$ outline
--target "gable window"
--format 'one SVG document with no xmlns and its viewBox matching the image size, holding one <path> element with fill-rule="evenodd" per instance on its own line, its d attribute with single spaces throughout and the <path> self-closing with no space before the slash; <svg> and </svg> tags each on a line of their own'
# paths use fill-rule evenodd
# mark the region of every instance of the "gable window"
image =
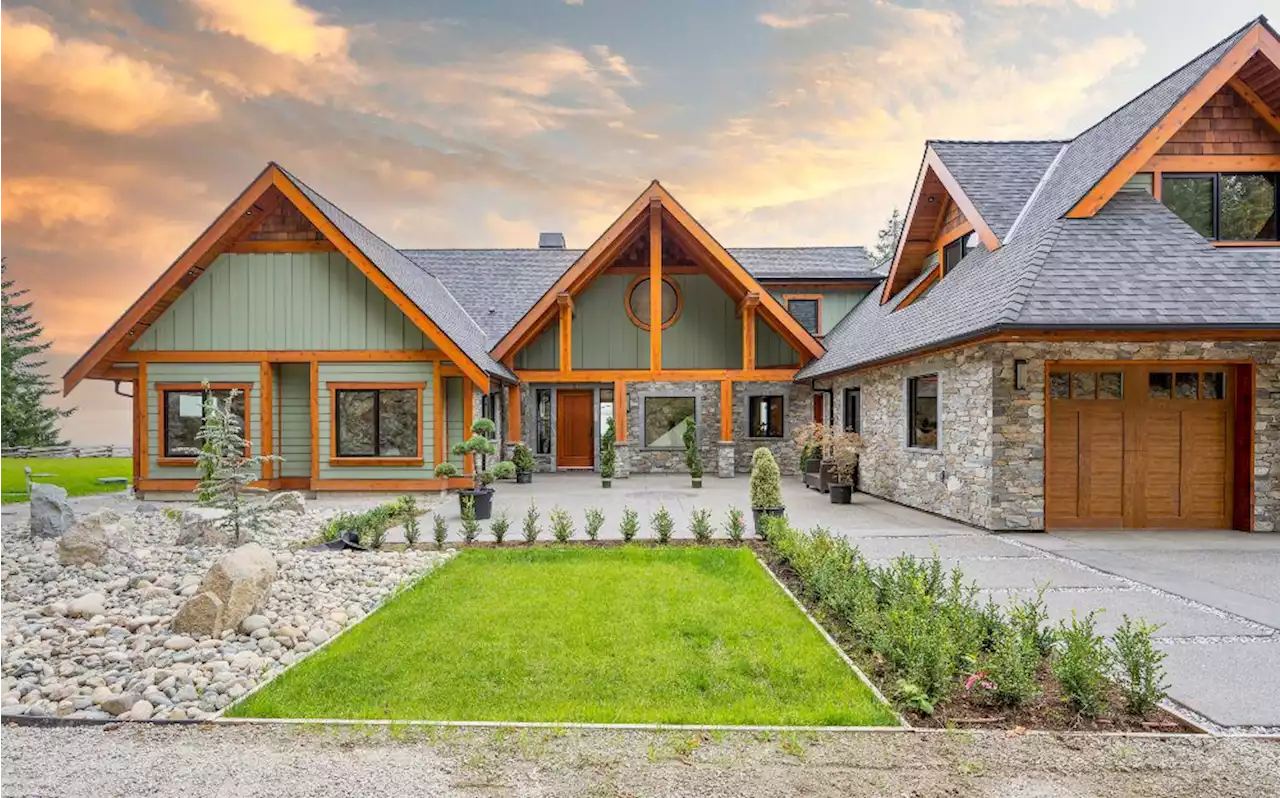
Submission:
<svg viewBox="0 0 1280 798">
<path fill-rule="evenodd" d="M 645 396 L 643 403 L 644 444 L 646 448 L 659 448 L 684 449 L 683 435 L 687 425 L 696 423 L 696 399 L 692 396 Z"/>
<path fill-rule="evenodd" d="M 907 402 L 908 446 L 915 448 L 938 449 L 939 395 L 937 374 L 910 377 L 907 382 Z"/>
<path fill-rule="evenodd" d="M 788 295 L 785 297 L 787 309 L 800 325 L 810 333 L 817 336 L 822 334 L 821 315 L 821 295 Z"/>
<path fill-rule="evenodd" d="M 641 277 L 632 281 L 628 288 L 625 306 L 627 314 L 635 325 L 645 330 L 650 329 L 650 278 Z M 682 297 L 675 282 L 664 276 L 662 280 L 662 306 L 661 311 L 663 330 L 674 324 L 682 309 Z"/>
<path fill-rule="evenodd" d="M 947 274 L 970 252 L 978 246 L 979 238 L 976 232 L 971 232 L 946 245 L 942 252 L 942 274 Z"/>
<path fill-rule="evenodd" d="M 551 418 L 552 414 L 552 393 L 550 389 L 536 389 L 536 453 L 541 454 L 551 454 L 552 428 Z"/>
<path fill-rule="evenodd" d="M 202 443 L 197 437 L 205 419 L 206 401 L 211 398 L 220 406 L 230 403 L 231 410 L 241 420 L 239 433 L 244 439 L 249 440 L 248 419 L 246 411 L 246 396 L 251 385 L 217 385 L 206 389 L 201 386 L 189 387 L 158 387 L 162 410 L 163 458 L 194 458 Z"/>
<path fill-rule="evenodd" d="M 333 389 L 334 456 L 344 458 L 388 458 L 421 460 L 421 385 L 397 384 L 377 387 L 353 386 Z"/>
<path fill-rule="evenodd" d="M 845 388 L 844 397 L 843 427 L 846 432 L 860 433 L 861 391 L 860 387 Z"/>
<path fill-rule="evenodd" d="M 1164 174 L 1162 181 L 1162 200 L 1165 205 L 1205 238 L 1229 242 L 1279 240 L 1276 213 L 1280 198 L 1277 193 L 1280 183 L 1277 173 L 1212 173 L 1208 174 Z"/>
<path fill-rule="evenodd" d="M 780 395 L 754 396 L 748 398 L 748 426 L 747 431 L 748 437 L 757 438 L 782 438 L 784 433 L 784 397 Z"/>
</svg>

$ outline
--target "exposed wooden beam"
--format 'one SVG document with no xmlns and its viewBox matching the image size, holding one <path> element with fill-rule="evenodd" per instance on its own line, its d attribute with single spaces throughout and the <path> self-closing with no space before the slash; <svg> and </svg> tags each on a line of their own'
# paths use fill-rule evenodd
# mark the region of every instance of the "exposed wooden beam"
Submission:
<svg viewBox="0 0 1280 798">
<path fill-rule="evenodd" d="M 1268 155 L 1157 155 L 1148 160 L 1140 171 L 1173 173 L 1178 172 L 1274 171 L 1280 171 L 1280 154 Z"/>
<path fill-rule="evenodd" d="M 736 312 L 741 315 L 747 307 L 753 308 L 758 306 L 760 302 L 760 294 L 753 292 L 749 292 L 742 297 L 737 303 L 736 308 Z"/>
<path fill-rule="evenodd" d="M 1251 87 L 1237 76 L 1233 76 L 1226 84 L 1234 91 L 1276 132 L 1280 132 L 1280 115 L 1267 104 Z"/>
<path fill-rule="evenodd" d="M 513 384 L 508 389 L 507 422 L 508 426 L 507 437 L 510 442 L 517 444 L 522 442 L 522 418 L 521 403 L 522 389 L 520 384 Z M 504 454 L 500 452 L 498 457 L 502 458 Z"/>
<path fill-rule="evenodd" d="M 650 199 L 648 227 L 650 307 L 649 324 L 650 353 L 649 366 L 653 370 L 661 369 L 662 359 L 663 316 L 662 307 L 662 207 L 661 200 L 657 197 Z"/>
<path fill-rule="evenodd" d="M 743 355 L 743 371 L 753 371 L 756 367 L 756 341 L 757 337 L 756 322 L 756 305 L 746 305 L 742 313 L 742 329 L 743 341 L 742 345 Z"/>
<path fill-rule="evenodd" d="M 573 303 L 570 295 L 566 292 L 561 292 L 557 298 L 559 313 L 558 329 L 559 341 L 559 371 L 564 372 L 572 371 L 572 325 Z"/>
<path fill-rule="evenodd" d="M 733 382 L 729 380 L 722 380 L 720 384 L 720 442 L 733 442 L 733 422 L 734 418 L 733 407 Z"/>
<path fill-rule="evenodd" d="M 569 374 L 563 374 L 558 371 L 529 370 L 516 372 L 517 377 L 524 383 L 557 383 L 586 382 L 609 383 L 658 381 L 681 382 L 703 381 L 712 382 L 727 380 L 736 382 L 745 381 L 770 381 L 785 382 L 793 380 L 798 367 L 785 368 L 766 368 L 750 370 L 726 369 L 704 369 L 652 371 L 647 369 L 625 370 L 578 370 Z"/>
<path fill-rule="evenodd" d="M 615 441 L 624 444 L 627 440 L 627 382 L 622 380 L 614 380 L 614 410 L 615 432 Z"/>
<path fill-rule="evenodd" d="M 228 246 L 225 251 L 234 254 L 310 253 L 338 251 L 332 242 L 325 240 L 284 241 L 268 240 L 240 240 Z"/>
<path fill-rule="evenodd" d="M 252 350 L 176 351 L 142 351 L 130 353 L 130 357 L 140 363 L 166 363 L 220 362 L 249 363 L 262 361 L 299 363 L 310 362 L 412 362 L 435 361 L 447 359 L 439 350 Z"/>
</svg>

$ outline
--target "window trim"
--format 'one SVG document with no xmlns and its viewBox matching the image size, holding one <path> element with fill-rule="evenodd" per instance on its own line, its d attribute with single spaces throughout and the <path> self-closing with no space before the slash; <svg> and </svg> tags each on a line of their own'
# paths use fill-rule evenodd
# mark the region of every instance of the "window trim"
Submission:
<svg viewBox="0 0 1280 798">
<path fill-rule="evenodd" d="M 744 440 L 753 441 L 769 441 L 774 442 L 787 439 L 789 431 L 788 417 L 789 401 L 786 393 L 768 393 L 758 392 L 745 395 L 744 400 L 746 406 Z M 775 399 L 781 400 L 782 406 L 782 428 L 778 436 L 758 436 L 750 434 L 753 429 L 751 418 L 752 404 L 754 400 L 763 399 Z"/>
<path fill-rule="evenodd" d="M 328 464 L 335 467 L 399 466 L 420 467 L 424 465 L 423 402 L 424 382 L 326 382 L 329 393 L 330 442 Z M 338 455 L 338 434 L 339 430 L 337 392 L 342 391 L 377 391 L 382 390 L 416 390 L 418 414 L 417 435 L 417 456 L 404 456 L 386 457 L 378 455 Z M 375 420 L 377 417 L 377 408 L 375 408 Z"/>
<path fill-rule="evenodd" d="M 254 382 L 210 382 L 207 386 L 202 383 L 156 383 L 152 386 L 158 397 L 158 416 L 159 414 L 157 465 L 163 467 L 186 467 L 193 466 L 198 462 L 195 456 L 168 455 L 167 414 L 167 393 L 200 391 L 239 390 L 244 397 L 244 412 L 242 436 L 248 443 L 245 450 L 245 455 L 250 456 L 252 448 L 251 425 L 251 399 Z"/>
<path fill-rule="evenodd" d="M 646 273 L 635 277 L 628 285 L 624 295 L 624 308 L 632 323 L 643 330 L 649 331 L 651 327 L 648 319 L 641 320 L 632 309 L 630 300 L 633 292 L 640 283 L 649 280 L 650 276 Z M 669 276 L 664 274 L 661 278 L 664 283 L 672 287 L 676 300 L 676 306 L 670 319 L 663 322 L 662 329 L 666 330 L 676 323 L 682 314 L 683 308 L 683 293 L 678 284 Z"/>
<path fill-rule="evenodd" d="M 862 391 L 862 385 L 845 387 L 843 394 L 842 419 L 842 427 L 845 432 L 850 432 L 861 435 Z M 856 395 L 856 401 L 853 416 L 853 424 L 850 425 L 849 400 Z"/>
<path fill-rule="evenodd" d="M 903 444 L 906 451 L 941 454 L 943 442 L 942 413 L 943 385 L 941 370 L 923 370 L 917 373 L 910 373 L 903 378 L 903 402 L 905 426 Z M 936 444 L 932 447 L 917 445 L 913 439 L 913 417 L 914 403 L 912 395 L 912 384 L 918 379 L 933 377 L 937 388 L 937 394 L 935 398 L 937 419 Z"/>
<path fill-rule="evenodd" d="M 1280 218 L 1276 224 L 1276 237 L 1269 239 L 1221 239 L 1221 177 L 1226 176 L 1268 175 L 1273 178 L 1274 187 L 1273 206 L 1275 215 L 1280 216 L 1280 171 L 1270 170 L 1227 170 L 1212 172 L 1185 172 L 1163 171 L 1159 173 L 1160 192 L 1156 197 L 1164 205 L 1164 196 L 1163 185 L 1165 180 L 1190 179 L 1210 179 L 1212 183 L 1212 214 L 1213 236 L 1205 239 L 1216 246 L 1236 247 L 1247 246 L 1273 246 L 1280 245 Z M 1177 216 L 1176 212 L 1166 204 L 1165 207 Z M 1190 227 L 1192 225 L 1177 217 Z"/>
<path fill-rule="evenodd" d="M 819 293 L 789 293 L 783 295 L 784 304 L 786 309 L 789 314 L 791 313 L 790 304 L 792 300 L 805 301 L 816 301 L 817 305 L 817 330 L 810 333 L 816 337 L 822 337 L 826 331 L 824 320 L 823 295 Z M 793 319 L 797 318 L 792 314 Z M 798 318 L 796 323 L 800 323 Z"/>
<path fill-rule="evenodd" d="M 661 452 L 683 451 L 683 444 L 676 446 L 650 446 L 646 440 L 647 400 L 652 399 L 675 399 L 690 398 L 694 400 L 694 423 L 699 429 L 699 446 L 701 446 L 702 430 L 701 432 L 702 414 L 701 399 L 697 394 L 681 391 L 663 392 L 643 393 L 638 396 L 639 402 L 640 439 L 639 443 L 642 450 Z"/>
</svg>

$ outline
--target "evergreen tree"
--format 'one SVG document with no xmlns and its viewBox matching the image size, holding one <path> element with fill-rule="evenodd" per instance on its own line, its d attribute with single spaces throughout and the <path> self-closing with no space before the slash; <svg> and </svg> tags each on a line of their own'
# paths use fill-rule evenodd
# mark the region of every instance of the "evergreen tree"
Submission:
<svg viewBox="0 0 1280 798">
<path fill-rule="evenodd" d="M 43 326 L 32 317 L 33 301 L 22 301 L 29 289 L 15 289 L 15 282 L 6 275 L 7 263 L 0 258 L 0 283 L 2 298 L 2 335 L 0 341 L 0 438 L 5 447 L 30 446 L 38 447 L 63 445 L 58 427 L 58 420 L 70 416 L 74 409 L 60 409 L 46 405 L 46 398 L 58 393 L 42 370 L 48 362 L 40 356 L 51 347 L 53 341 L 44 341 Z"/>
<path fill-rule="evenodd" d="M 246 542 L 263 524 L 266 505 L 262 502 L 246 502 L 246 495 L 263 492 L 249 485 L 258 479 L 264 462 L 283 462 L 283 458 L 272 455 L 249 455 L 250 444 L 243 436 L 240 415 L 234 408 L 238 390 L 232 390 L 228 396 L 221 400 L 208 390 L 208 383 L 204 381 L 205 395 L 202 427 L 195 437 L 202 443 L 199 449 L 182 449 L 179 454 L 195 456 L 201 476 L 196 491 L 198 504 L 230 511 L 220 523 L 236 545 Z"/>
<path fill-rule="evenodd" d="M 876 266 L 880 266 L 892 260 L 896 250 L 898 239 L 902 231 L 905 221 L 899 209 L 895 206 L 890 217 L 882 228 L 877 232 L 877 240 L 872 252 L 872 256 Z"/>
</svg>

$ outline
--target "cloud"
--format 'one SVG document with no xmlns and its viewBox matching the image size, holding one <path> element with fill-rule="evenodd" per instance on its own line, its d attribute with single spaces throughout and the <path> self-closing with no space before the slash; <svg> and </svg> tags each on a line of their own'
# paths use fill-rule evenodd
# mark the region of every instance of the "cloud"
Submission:
<svg viewBox="0 0 1280 798">
<path fill-rule="evenodd" d="M 195 91 L 163 67 L 135 58 L 98 43 L 80 39 L 65 39 L 37 21 L 20 21 L 6 12 L 0 12 L 0 35 L 3 39 L 3 50 L 0 56 L 4 102 L 41 116 L 110 133 L 150 134 L 160 129 L 209 122 L 219 116 L 221 110 L 208 91 Z"/>
<path fill-rule="evenodd" d="M 820 23 L 836 19 L 844 19 L 850 16 L 842 0 L 792 0 L 782 8 L 776 11 L 760 13 L 756 18 L 759 23 L 775 29 L 791 30 L 808 28 Z"/>
<path fill-rule="evenodd" d="M 339 26 L 322 24 L 319 13 L 292 0 L 190 0 L 201 13 L 200 23 L 203 28 L 242 38 L 274 54 L 306 63 L 332 59 L 346 59 L 348 47 L 348 30 Z"/>
<path fill-rule="evenodd" d="M 564 0 L 565 4 L 571 6 L 581 6 L 584 4 L 584 0 Z"/>
<path fill-rule="evenodd" d="M 1108 16 L 1115 12 L 1132 4 L 1132 0 L 986 0 L 989 4 L 999 7 L 1040 7 L 1063 8 L 1076 7 L 1084 10 L 1091 11 L 1101 16 Z"/>
</svg>

